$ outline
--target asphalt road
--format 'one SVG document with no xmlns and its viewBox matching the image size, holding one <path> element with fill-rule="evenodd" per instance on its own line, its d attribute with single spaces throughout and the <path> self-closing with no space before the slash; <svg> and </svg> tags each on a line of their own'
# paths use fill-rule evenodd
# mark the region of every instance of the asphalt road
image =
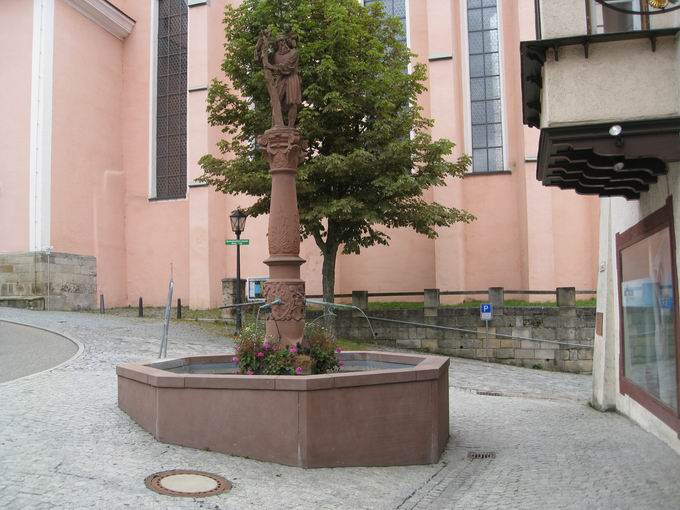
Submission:
<svg viewBox="0 0 680 510">
<path fill-rule="evenodd" d="M 62 336 L 36 328 L 0 321 L 0 383 L 12 380 L 51 368 L 71 358 L 77 351 L 77 345 Z"/>
</svg>

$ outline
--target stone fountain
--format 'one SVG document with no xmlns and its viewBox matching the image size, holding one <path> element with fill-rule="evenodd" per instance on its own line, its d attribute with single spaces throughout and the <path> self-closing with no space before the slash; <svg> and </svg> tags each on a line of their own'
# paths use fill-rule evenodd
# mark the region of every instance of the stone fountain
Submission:
<svg viewBox="0 0 680 510">
<path fill-rule="evenodd" d="M 283 376 L 241 375 L 230 354 L 195 356 L 137 364 L 117 366 L 119 407 L 159 441 L 301 467 L 380 466 L 437 463 L 449 438 L 448 358 L 426 355 L 368 352 L 344 352 L 339 355 L 345 365 L 340 372 L 320 375 Z M 254 54 L 263 67 L 272 110 L 272 127 L 257 139 L 270 168 L 272 185 L 268 235 L 270 280 L 265 284 L 264 295 L 272 310 L 265 336 L 289 346 L 302 340 L 305 321 L 305 283 L 300 277 L 300 234 L 296 192 L 296 173 L 305 151 L 305 143 L 295 125 L 301 99 L 296 40 L 290 34 L 276 39 L 271 47 L 268 33 L 262 33 Z M 283 110 L 287 112 L 287 124 L 283 118 Z"/>
</svg>

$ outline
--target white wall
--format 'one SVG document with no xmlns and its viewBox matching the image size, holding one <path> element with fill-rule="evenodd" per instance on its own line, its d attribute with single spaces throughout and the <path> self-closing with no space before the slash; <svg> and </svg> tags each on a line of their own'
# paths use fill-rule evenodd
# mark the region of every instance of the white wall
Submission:
<svg viewBox="0 0 680 510">
<path fill-rule="evenodd" d="M 680 163 L 669 164 L 668 175 L 660 177 L 658 183 L 651 186 L 649 192 L 643 193 L 639 201 L 635 200 L 628 201 L 622 198 L 601 199 L 600 240 L 600 270 L 598 288 L 597 311 L 605 313 L 604 335 L 595 337 L 592 404 L 598 409 L 605 410 L 614 408 L 621 413 L 629 417 L 639 425 L 665 442 L 680 454 L 680 440 L 677 433 L 631 397 L 620 393 L 619 367 L 620 355 L 620 343 L 618 285 L 616 257 L 615 235 L 628 229 L 656 210 L 664 206 L 668 196 L 673 195 L 673 214 L 676 240 L 680 238 Z M 680 267 L 680 250 L 676 250 L 676 267 Z M 680 286 L 680 282 L 676 282 L 676 286 Z"/>
</svg>

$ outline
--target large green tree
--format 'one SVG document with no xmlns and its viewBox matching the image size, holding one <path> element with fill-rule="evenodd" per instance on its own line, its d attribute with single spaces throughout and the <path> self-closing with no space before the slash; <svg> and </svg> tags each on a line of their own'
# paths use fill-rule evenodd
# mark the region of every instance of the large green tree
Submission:
<svg viewBox="0 0 680 510">
<path fill-rule="evenodd" d="M 462 176 L 470 162 L 465 155 L 452 162 L 448 158 L 455 144 L 448 140 L 432 140 L 429 131 L 433 123 L 423 116 L 416 99 L 425 89 L 426 67 L 417 63 L 406 73 L 412 54 L 403 42 L 403 28 L 399 20 L 386 15 L 378 2 L 366 9 L 355 0 L 244 0 L 238 8 L 227 6 L 224 19 L 226 42 L 222 68 L 229 81 L 213 80 L 208 95 L 209 123 L 222 127 L 227 138 L 218 145 L 225 159 L 207 155 L 199 161 L 205 173 L 201 179 L 228 194 L 244 193 L 258 198 L 247 212 L 256 215 L 268 213 L 271 181 L 267 166 L 253 140 L 271 126 L 270 103 L 261 66 L 254 59 L 254 47 L 261 30 L 271 30 L 273 35 L 290 29 L 297 35 L 304 106 L 299 115 L 298 127 L 308 142 L 306 158 L 299 168 L 297 189 L 302 237 L 313 237 L 323 256 L 323 294 L 326 301 L 333 301 L 336 259 L 340 247 L 344 253 L 359 253 L 362 248 L 389 242 L 389 228 L 410 227 L 431 239 L 437 236 L 436 228 L 473 220 L 473 216 L 462 210 L 423 200 L 422 192 L 431 187 L 444 185 L 447 176 Z"/>
</svg>

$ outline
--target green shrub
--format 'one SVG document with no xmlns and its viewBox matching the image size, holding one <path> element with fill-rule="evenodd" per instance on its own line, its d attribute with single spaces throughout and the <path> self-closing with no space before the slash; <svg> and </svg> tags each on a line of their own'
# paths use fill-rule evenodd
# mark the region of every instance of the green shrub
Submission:
<svg viewBox="0 0 680 510">
<path fill-rule="evenodd" d="M 322 374 L 336 371 L 343 365 L 337 356 L 341 350 L 323 327 L 310 330 L 302 343 L 287 348 L 279 342 L 267 341 L 257 334 L 257 329 L 254 324 L 248 324 L 243 327 L 237 340 L 236 353 L 232 360 L 238 363 L 240 373 L 250 375 L 287 375 Z"/>
</svg>

